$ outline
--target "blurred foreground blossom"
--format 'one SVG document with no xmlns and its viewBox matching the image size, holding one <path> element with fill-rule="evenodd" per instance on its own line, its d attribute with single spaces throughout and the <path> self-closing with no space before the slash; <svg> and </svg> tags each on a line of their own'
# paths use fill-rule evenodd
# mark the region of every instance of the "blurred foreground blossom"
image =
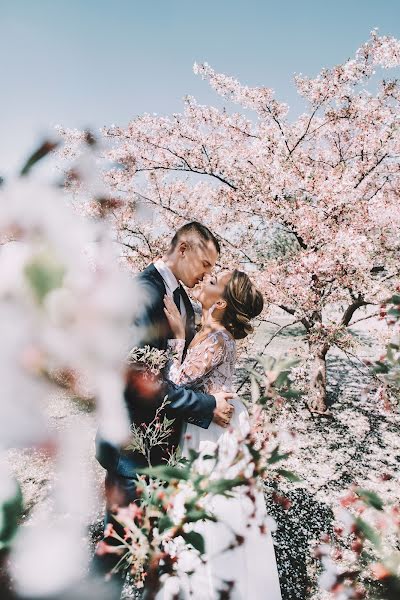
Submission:
<svg viewBox="0 0 400 600">
<path fill-rule="evenodd" d="M 105 436 L 117 444 L 125 438 L 127 429 L 122 399 L 123 384 L 122 363 L 129 341 L 128 337 L 134 302 L 133 286 L 128 275 L 116 267 L 117 259 L 109 234 L 103 222 L 90 221 L 78 215 L 67 205 L 63 193 L 50 187 L 34 185 L 25 180 L 4 186 L 1 193 L 3 209 L 0 216 L 0 230 L 4 237 L 13 234 L 14 239 L 4 243 L 0 251 L 0 267 L 3 275 L 0 285 L 0 318 L 4 335 L 1 351 L 1 366 L 3 386 L 3 397 L 1 423 L 7 425 L 1 437 L 3 444 L 9 445 L 32 440 L 32 421 L 25 431 L 20 419 L 24 411 L 11 418 L 16 402 L 29 402 L 33 416 L 41 412 L 38 403 L 49 388 L 52 371 L 76 372 L 76 381 L 71 380 L 71 387 L 79 386 L 79 374 L 85 377 L 91 393 L 98 401 L 99 415 L 109 416 L 108 406 L 112 405 L 113 419 L 101 423 Z M 90 257 L 86 249 L 90 246 Z"/>
<path fill-rule="evenodd" d="M 129 436 L 129 425 L 123 398 L 124 380 L 124 359 L 129 348 L 130 327 L 136 298 L 131 276 L 119 268 L 118 260 L 106 220 L 88 218 L 76 213 L 60 188 L 34 183 L 28 176 L 8 182 L 1 187 L 0 236 L 0 327 L 2 334 L 0 353 L 0 375 L 2 383 L 2 401 L 0 405 L 0 450 L 18 447 L 45 447 L 55 454 L 56 466 L 51 515 L 37 507 L 29 523 L 19 530 L 11 556 L 11 569 L 19 595 L 40 598 L 59 595 L 83 578 L 88 556 L 84 536 L 91 496 L 91 482 L 86 470 L 85 441 L 87 434 L 77 421 L 56 435 L 50 430 L 45 413 L 46 404 L 60 387 L 67 388 L 73 397 L 85 397 L 94 403 L 102 437 L 114 444 L 125 443 Z M 2 476 L 0 483 L 1 500 L 13 481 Z"/>
</svg>

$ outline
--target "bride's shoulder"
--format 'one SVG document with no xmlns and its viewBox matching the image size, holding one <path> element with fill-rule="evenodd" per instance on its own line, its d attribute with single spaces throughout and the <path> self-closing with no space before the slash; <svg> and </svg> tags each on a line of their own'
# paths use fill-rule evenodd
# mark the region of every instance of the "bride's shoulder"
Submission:
<svg viewBox="0 0 400 600">
<path fill-rule="evenodd" d="M 224 345 L 235 346 L 235 341 L 232 335 L 225 329 L 218 329 L 208 334 L 208 338 L 214 342 L 214 343 L 218 343 L 220 345 Z"/>
<path fill-rule="evenodd" d="M 209 333 L 206 339 L 206 347 L 213 352 L 217 352 L 220 354 L 222 353 L 226 358 L 230 357 L 234 360 L 236 356 L 236 346 L 234 338 L 225 330 L 221 329 Z"/>
</svg>

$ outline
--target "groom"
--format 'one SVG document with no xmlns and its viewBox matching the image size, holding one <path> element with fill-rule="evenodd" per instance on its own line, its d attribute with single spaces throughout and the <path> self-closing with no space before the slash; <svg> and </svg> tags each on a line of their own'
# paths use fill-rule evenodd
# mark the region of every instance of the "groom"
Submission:
<svg viewBox="0 0 400 600">
<path fill-rule="evenodd" d="M 134 326 L 138 333 L 134 345 L 142 347 L 146 345 L 165 350 L 169 339 L 173 337 L 169 324 L 164 312 L 164 297 L 167 293 L 173 299 L 185 322 L 186 336 L 185 352 L 195 333 L 193 307 L 180 281 L 189 288 L 193 287 L 212 271 L 220 251 L 219 242 L 208 228 L 197 222 L 191 222 L 180 228 L 173 237 L 166 255 L 149 266 L 137 276 L 137 282 L 146 299 L 136 316 Z M 174 431 L 169 442 L 170 448 L 178 445 L 182 426 L 184 421 L 207 429 L 212 421 L 222 426 L 228 426 L 233 412 L 233 407 L 228 401 L 234 394 L 220 391 L 212 396 L 164 381 L 162 392 L 150 399 L 133 384 L 127 384 L 125 391 L 125 398 L 131 422 L 139 423 L 149 423 L 153 418 L 155 409 L 167 394 L 169 402 L 167 414 L 169 418 L 174 418 Z M 115 524 L 109 511 L 114 504 L 123 506 L 136 499 L 136 477 L 137 469 L 147 466 L 146 458 L 135 451 L 127 451 L 114 447 L 105 440 L 96 439 L 96 455 L 99 462 L 107 471 L 105 484 L 107 501 L 106 522 L 111 521 Z M 111 554 L 96 558 L 97 571 L 108 572 L 119 558 Z M 152 465 L 159 464 L 163 458 L 162 448 L 154 448 L 152 456 Z"/>
</svg>

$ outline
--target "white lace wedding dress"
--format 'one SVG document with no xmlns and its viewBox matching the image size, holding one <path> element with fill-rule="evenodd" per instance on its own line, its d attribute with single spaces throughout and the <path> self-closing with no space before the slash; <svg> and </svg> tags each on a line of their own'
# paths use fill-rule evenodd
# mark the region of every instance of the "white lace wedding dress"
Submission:
<svg viewBox="0 0 400 600">
<path fill-rule="evenodd" d="M 188 551 L 180 557 L 179 578 L 169 578 L 157 596 L 157 600 L 189 599 L 202 600 L 216 600 L 225 597 L 235 600 L 281 600 L 281 595 L 271 532 L 262 533 L 260 527 L 268 519 L 261 489 L 256 497 L 256 516 L 249 518 L 254 512 L 254 504 L 245 493 L 237 491 L 233 498 L 213 497 L 210 508 L 218 518 L 218 522 L 203 522 L 196 524 L 196 530 L 204 537 L 206 550 L 206 562 L 201 562 L 195 552 Z M 185 360 L 181 363 L 184 342 L 180 340 L 170 341 L 176 355 L 168 376 L 177 384 L 194 386 L 208 393 L 232 390 L 236 354 L 235 341 L 224 329 L 211 334 L 188 351 Z M 207 430 L 189 423 L 182 435 L 181 447 L 183 455 L 187 455 L 191 447 L 206 454 L 218 444 L 220 455 L 228 457 L 236 454 L 236 448 L 241 438 L 248 433 L 250 427 L 248 411 L 240 400 L 233 399 L 234 411 L 229 431 L 212 422 Z M 226 549 L 237 540 L 236 536 L 244 537 L 244 542 L 231 549 Z M 224 591 L 230 590 L 229 596 L 220 595 Z M 184 575 L 188 572 L 194 572 L 189 576 Z M 231 476 L 225 472 L 224 477 Z"/>
</svg>

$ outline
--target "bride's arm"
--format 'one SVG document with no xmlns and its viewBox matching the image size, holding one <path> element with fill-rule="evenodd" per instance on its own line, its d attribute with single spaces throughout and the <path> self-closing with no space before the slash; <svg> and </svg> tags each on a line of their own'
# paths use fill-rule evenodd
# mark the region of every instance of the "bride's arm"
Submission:
<svg viewBox="0 0 400 600">
<path fill-rule="evenodd" d="M 181 366 L 185 344 L 185 339 L 169 339 L 167 346 L 167 350 L 170 356 L 166 371 L 167 378 L 174 382 L 176 382 L 178 372 Z"/>
<path fill-rule="evenodd" d="M 218 332 L 209 335 L 201 344 L 194 346 L 181 364 L 176 360 L 172 363 L 168 376 L 173 382 L 179 385 L 194 385 L 199 382 L 211 371 L 223 362 L 226 350 L 226 344 L 222 335 Z M 174 344 L 178 345 L 178 340 L 174 340 Z"/>
<path fill-rule="evenodd" d="M 224 361 L 226 350 L 226 342 L 222 333 L 219 331 L 209 335 L 201 344 L 195 345 L 182 363 L 182 359 L 185 342 L 185 329 L 181 315 L 172 299 L 166 295 L 164 298 L 165 309 L 164 310 L 175 339 L 168 341 L 168 347 L 172 352 L 173 356 L 167 369 L 167 376 L 170 380 L 179 385 L 194 385 L 199 382 L 212 370 Z"/>
<path fill-rule="evenodd" d="M 175 381 L 175 374 L 181 365 L 185 343 L 185 329 L 182 317 L 175 304 L 169 296 L 165 295 L 164 300 L 164 311 L 175 339 L 169 339 L 167 345 L 167 349 L 170 354 L 170 360 L 166 370 L 166 375 L 171 381 Z"/>
</svg>

